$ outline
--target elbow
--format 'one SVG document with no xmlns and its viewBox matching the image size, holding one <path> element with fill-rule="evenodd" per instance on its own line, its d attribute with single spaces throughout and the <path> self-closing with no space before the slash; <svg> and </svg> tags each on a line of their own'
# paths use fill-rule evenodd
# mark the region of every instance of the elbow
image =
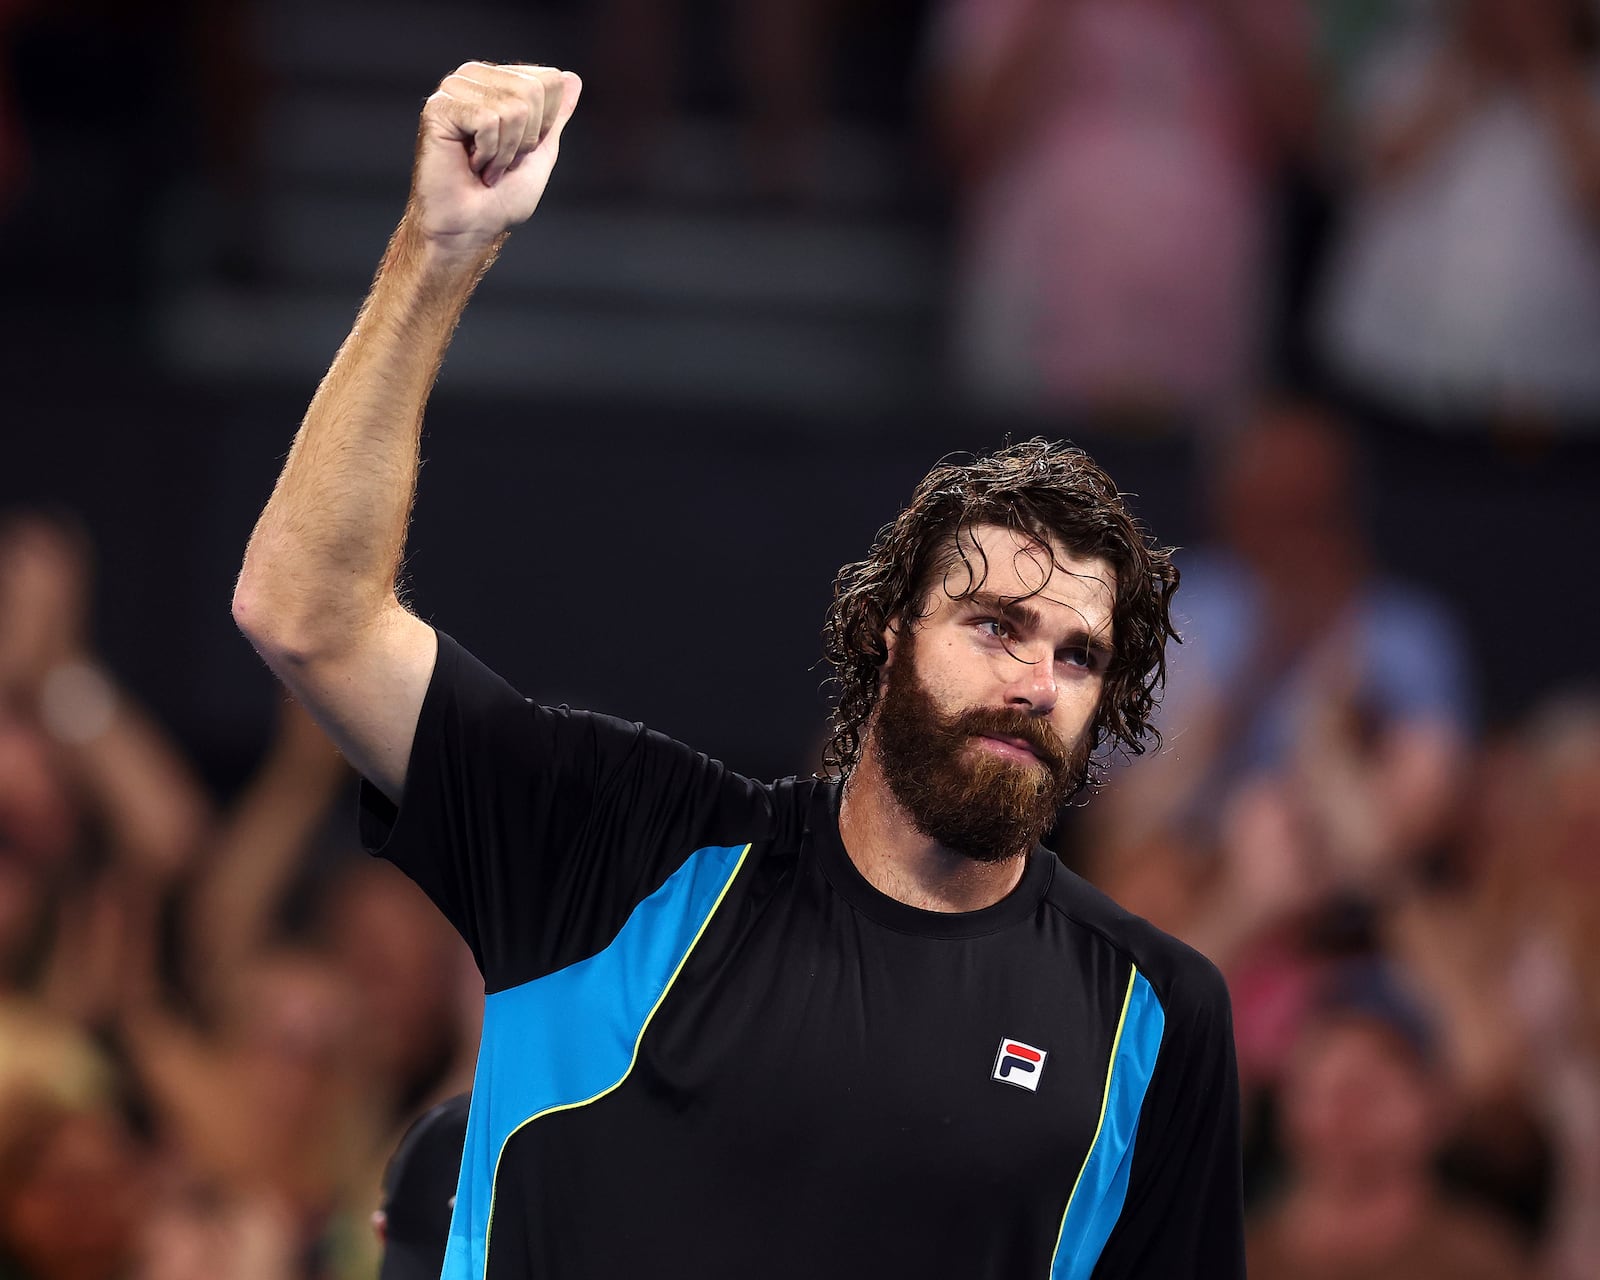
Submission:
<svg viewBox="0 0 1600 1280">
<path fill-rule="evenodd" d="M 266 595 L 257 582 L 246 573 L 236 583 L 231 601 L 231 613 L 234 623 L 248 640 L 259 649 L 268 639 L 276 611 L 272 608 Z"/>
<path fill-rule="evenodd" d="M 253 634 L 257 627 L 261 611 L 258 595 L 242 575 L 235 585 L 231 600 L 231 615 L 235 624 L 247 638 L 253 638 Z"/>
<path fill-rule="evenodd" d="M 265 583 L 247 568 L 235 585 L 230 609 L 235 624 L 270 668 L 293 687 L 295 672 L 341 660 L 360 644 L 387 611 L 401 609 L 392 590 L 372 598 L 370 594 L 350 589 L 341 599 L 324 590 L 307 590 L 304 583 Z"/>
<path fill-rule="evenodd" d="M 270 668 L 281 674 L 284 668 L 302 665 L 312 659 L 315 649 L 314 640 L 304 625 L 296 622 L 294 611 L 286 607 L 247 572 L 236 583 L 231 602 L 231 612 L 234 623 Z"/>
</svg>

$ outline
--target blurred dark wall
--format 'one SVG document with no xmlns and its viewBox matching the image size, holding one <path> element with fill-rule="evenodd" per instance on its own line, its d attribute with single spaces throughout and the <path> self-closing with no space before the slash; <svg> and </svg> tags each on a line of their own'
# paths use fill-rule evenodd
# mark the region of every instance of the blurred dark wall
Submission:
<svg viewBox="0 0 1600 1280">
<path fill-rule="evenodd" d="M 835 570 L 865 550 L 930 463 L 947 450 L 997 444 L 1005 433 L 946 421 L 776 421 L 747 414 L 489 401 L 440 394 L 429 414 L 424 468 L 406 575 L 414 608 L 476 650 L 528 694 L 644 719 L 760 775 L 805 768 L 825 714 L 818 637 Z M 74 389 L 36 383 L 14 402 L 19 431 L 0 482 L 0 506 L 61 503 L 82 512 L 100 548 L 99 637 L 110 662 L 201 753 L 208 772 L 224 784 L 239 773 L 262 736 L 274 687 L 228 618 L 228 595 L 255 514 L 265 500 L 303 408 L 302 398 L 278 389 L 217 395 L 169 385 L 109 385 L 90 376 Z M 1122 468 L 1152 477 L 1131 487 L 1177 492 L 1172 449 L 1156 449 Z"/>
<path fill-rule="evenodd" d="M 1006 428 L 945 417 L 784 418 L 753 413 L 485 400 L 449 390 L 449 374 L 431 410 L 407 576 L 417 611 L 468 644 L 530 696 L 592 707 L 648 721 L 758 775 L 805 769 L 824 718 L 818 634 L 836 567 L 859 556 L 928 466 L 945 451 L 999 444 Z M 6 463 L 0 474 L 0 505 L 62 503 L 82 511 L 100 548 L 99 634 L 109 661 L 176 729 L 222 786 L 239 777 L 263 736 L 275 687 L 229 620 L 228 597 L 243 547 L 312 387 L 206 390 L 155 382 L 129 371 L 66 367 L 7 376 Z M 1382 560 L 1393 571 L 1444 591 L 1472 635 L 1489 720 L 1517 715 L 1543 692 L 1593 675 L 1593 495 L 1600 484 L 1600 451 L 1581 441 L 1515 454 L 1490 446 L 1387 433 L 1370 438 L 1372 516 Z M 1194 546 L 1205 528 L 1193 496 L 1194 450 L 1182 441 L 1083 436 L 1164 541 Z"/>
</svg>

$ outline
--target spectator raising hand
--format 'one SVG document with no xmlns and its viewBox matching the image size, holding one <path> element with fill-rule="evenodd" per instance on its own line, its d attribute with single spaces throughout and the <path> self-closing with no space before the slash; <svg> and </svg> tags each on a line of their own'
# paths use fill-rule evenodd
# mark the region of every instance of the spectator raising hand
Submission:
<svg viewBox="0 0 1600 1280">
<path fill-rule="evenodd" d="M 1358 185 L 1342 237 L 1333 249 L 1324 288 L 1321 325 L 1325 361 L 1357 389 L 1440 426 L 1600 421 L 1600 250 L 1594 235 L 1600 223 L 1600 25 L 1588 0 L 1462 0 L 1403 30 L 1375 55 L 1358 107 L 1353 147 Z"/>
</svg>

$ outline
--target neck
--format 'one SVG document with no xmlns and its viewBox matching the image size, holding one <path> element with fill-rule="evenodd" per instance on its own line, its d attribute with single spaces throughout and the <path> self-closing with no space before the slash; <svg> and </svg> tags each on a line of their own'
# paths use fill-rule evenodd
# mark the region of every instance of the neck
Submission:
<svg viewBox="0 0 1600 1280">
<path fill-rule="evenodd" d="M 924 910 L 952 913 L 979 910 L 997 903 L 1020 884 L 1026 865 L 1028 850 L 996 863 L 980 862 L 944 847 L 923 834 L 892 794 L 870 750 L 866 750 L 846 783 L 841 800 L 839 826 L 845 850 L 860 873 L 875 889 L 903 903 Z"/>
</svg>

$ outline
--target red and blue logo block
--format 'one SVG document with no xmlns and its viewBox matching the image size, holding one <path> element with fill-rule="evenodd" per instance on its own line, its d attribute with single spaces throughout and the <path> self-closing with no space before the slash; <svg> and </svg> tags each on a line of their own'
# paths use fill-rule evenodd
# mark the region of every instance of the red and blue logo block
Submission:
<svg viewBox="0 0 1600 1280">
<path fill-rule="evenodd" d="M 1042 1050 L 1014 1039 L 1004 1038 L 1000 1043 L 992 1072 L 992 1079 L 1033 1091 L 1037 1090 L 1047 1053 Z"/>
</svg>

